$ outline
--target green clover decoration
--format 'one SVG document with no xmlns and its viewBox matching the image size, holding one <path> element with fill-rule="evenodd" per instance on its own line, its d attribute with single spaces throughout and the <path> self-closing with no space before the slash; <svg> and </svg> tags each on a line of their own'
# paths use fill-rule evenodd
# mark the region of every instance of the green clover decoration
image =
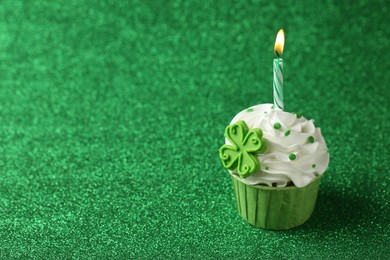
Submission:
<svg viewBox="0 0 390 260">
<path fill-rule="evenodd" d="M 234 124 L 228 126 L 225 130 L 225 137 L 230 141 L 231 145 L 224 144 L 220 149 L 220 156 L 223 165 L 226 169 L 231 170 L 237 169 L 240 176 L 245 178 L 260 170 L 260 163 L 255 154 L 258 153 L 263 153 L 266 149 L 266 142 L 262 138 L 263 134 L 260 128 L 249 129 L 245 121 L 239 121 Z"/>
</svg>

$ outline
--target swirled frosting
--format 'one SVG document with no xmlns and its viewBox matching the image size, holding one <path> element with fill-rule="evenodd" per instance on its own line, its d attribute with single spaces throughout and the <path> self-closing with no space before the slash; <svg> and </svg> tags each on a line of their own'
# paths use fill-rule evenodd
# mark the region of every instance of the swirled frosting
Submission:
<svg viewBox="0 0 390 260">
<path fill-rule="evenodd" d="M 315 179 L 317 175 L 322 175 L 326 169 L 329 163 L 329 154 L 327 151 L 327 146 L 319 128 L 315 128 L 313 120 L 308 120 L 302 116 L 279 110 L 272 109 L 272 104 L 261 104 L 249 108 L 238 113 L 229 124 L 233 124 L 241 120 L 245 121 L 249 129 L 260 128 L 263 132 L 263 137 L 267 144 L 267 149 L 263 154 L 255 154 L 261 164 L 260 171 L 242 179 L 246 184 L 251 185 L 264 184 L 270 186 L 275 185 L 280 188 L 286 186 L 291 182 L 298 187 L 303 187 L 307 185 Z M 231 174 L 236 174 L 235 169 Z M 227 139 L 226 144 L 230 144 Z"/>
</svg>

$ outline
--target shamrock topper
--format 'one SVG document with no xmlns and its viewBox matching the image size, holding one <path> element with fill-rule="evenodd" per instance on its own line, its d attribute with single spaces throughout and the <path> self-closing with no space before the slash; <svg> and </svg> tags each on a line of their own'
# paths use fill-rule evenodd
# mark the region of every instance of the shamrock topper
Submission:
<svg viewBox="0 0 390 260">
<path fill-rule="evenodd" d="M 245 178 L 260 170 L 260 163 L 254 153 L 263 153 L 266 149 L 266 142 L 261 139 L 263 134 L 260 128 L 249 129 L 247 125 L 244 121 L 239 121 L 234 124 L 228 126 L 225 130 L 225 137 L 230 141 L 231 145 L 224 144 L 220 149 L 220 157 L 224 167 L 230 170 L 238 169 L 238 174 L 244 178 Z"/>
</svg>

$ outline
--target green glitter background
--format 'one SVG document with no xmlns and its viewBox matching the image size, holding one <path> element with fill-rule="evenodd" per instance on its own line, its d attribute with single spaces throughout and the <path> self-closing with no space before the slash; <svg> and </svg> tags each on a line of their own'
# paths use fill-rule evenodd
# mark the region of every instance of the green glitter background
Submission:
<svg viewBox="0 0 390 260">
<path fill-rule="evenodd" d="M 5 1 L 0 2 L 0 242 L 0 258 L 52 258 L 223 259 L 252 259 L 259 258 L 297 259 L 384 258 L 390 254 L 389 167 L 389 76 L 390 64 L 389 55 L 390 33 L 389 4 L 385 1 L 285 1 L 279 3 L 266 1 L 83 1 Z M 236 113 L 252 105 L 272 102 L 272 72 L 273 46 L 277 31 L 285 28 L 285 107 L 287 111 L 299 111 L 320 126 L 330 148 L 331 162 L 322 183 L 315 213 L 305 225 L 288 231 L 276 232 L 253 228 L 242 220 L 237 212 L 230 179 L 218 157 L 218 150 L 224 141 L 223 130 Z"/>
</svg>

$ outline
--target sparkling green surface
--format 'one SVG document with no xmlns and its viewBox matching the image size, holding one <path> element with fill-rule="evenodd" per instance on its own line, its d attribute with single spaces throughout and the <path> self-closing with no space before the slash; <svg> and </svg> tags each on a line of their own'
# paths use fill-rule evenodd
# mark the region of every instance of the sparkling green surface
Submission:
<svg viewBox="0 0 390 260">
<path fill-rule="evenodd" d="M 338 259 L 342 258 L 375 259 L 390 255 L 389 166 L 390 127 L 389 122 L 389 67 L 388 48 L 390 42 L 389 9 L 387 1 L 298 1 L 271 2 L 267 1 L 40 1 L 5 1 L 0 2 L 0 219 L 0 259 L 49 258 L 111 259 L 115 258 L 160 259 Z M 315 119 L 327 141 L 332 160 L 321 185 L 316 208 L 311 218 L 305 225 L 288 231 L 274 232 L 254 228 L 243 221 L 237 212 L 231 181 L 218 156 L 218 149 L 224 142 L 224 129 L 236 113 L 258 103 L 272 103 L 272 74 L 273 46 L 277 31 L 282 27 L 286 30 L 284 62 L 284 102 L 286 111 L 301 111 L 306 118 Z"/>
</svg>

